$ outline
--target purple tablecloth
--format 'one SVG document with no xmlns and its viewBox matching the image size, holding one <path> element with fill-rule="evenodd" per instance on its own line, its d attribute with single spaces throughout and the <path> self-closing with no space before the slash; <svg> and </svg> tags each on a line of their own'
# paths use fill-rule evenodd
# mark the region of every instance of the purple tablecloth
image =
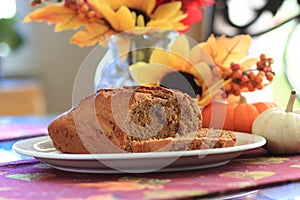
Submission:
<svg viewBox="0 0 300 200">
<path fill-rule="evenodd" d="M 223 166 L 214 168 L 179 172 L 165 173 L 133 174 L 90 174 L 66 172 L 57 170 L 46 164 L 41 163 L 34 159 L 25 160 L 9 163 L 0 164 L 0 199 L 108 199 L 174 199 L 178 198 L 201 197 L 214 194 L 224 194 L 254 189 L 277 184 L 300 180 L 300 155 L 275 157 L 270 155 L 261 148 L 246 152 L 240 157 Z"/>
</svg>

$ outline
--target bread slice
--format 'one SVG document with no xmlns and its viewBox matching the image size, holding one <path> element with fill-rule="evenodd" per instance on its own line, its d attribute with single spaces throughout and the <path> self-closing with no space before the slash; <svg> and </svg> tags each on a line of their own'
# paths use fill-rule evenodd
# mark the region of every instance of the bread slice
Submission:
<svg viewBox="0 0 300 200">
<path fill-rule="evenodd" d="M 193 138 L 185 137 L 172 138 L 170 137 L 163 139 L 156 139 L 144 141 L 135 141 L 130 144 L 132 144 L 131 148 L 133 152 L 153 152 L 160 151 L 158 152 L 165 151 L 181 151 L 194 150 L 207 149 L 218 148 L 231 147 L 235 145 L 236 141 L 236 135 L 231 131 L 220 130 L 208 129 L 200 129 Z"/>
<path fill-rule="evenodd" d="M 132 86 L 115 89 L 102 89 L 80 101 L 78 105 L 75 106 L 52 121 L 48 127 L 48 131 L 55 147 L 59 150 L 66 153 L 79 153 L 81 154 L 94 153 L 146 152 L 160 150 L 166 144 L 175 143 L 174 147 L 164 149 L 168 150 L 194 149 L 203 148 L 208 135 L 202 136 L 206 131 L 201 130 L 202 120 L 201 111 L 194 100 L 186 94 L 179 91 L 167 89 L 159 86 Z M 222 136 L 218 139 L 220 144 L 223 142 Z"/>
</svg>

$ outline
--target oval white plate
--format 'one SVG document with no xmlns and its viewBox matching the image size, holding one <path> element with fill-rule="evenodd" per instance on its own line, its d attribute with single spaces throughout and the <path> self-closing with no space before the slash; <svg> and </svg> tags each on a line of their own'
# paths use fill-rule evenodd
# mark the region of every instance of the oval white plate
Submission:
<svg viewBox="0 0 300 200">
<path fill-rule="evenodd" d="M 70 154 L 62 153 L 54 149 L 52 145 L 52 142 L 49 136 L 44 136 L 18 141 L 13 146 L 13 150 L 21 154 L 34 157 L 41 161 L 49 164 L 54 168 L 66 171 L 89 173 L 136 173 L 159 172 L 181 171 L 186 170 L 209 168 L 223 165 L 229 162 L 230 160 L 239 156 L 245 151 L 263 146 L 266 142 L 265 138 L 255 135 L 239 132 L 235 132 L 237 139 L 236 145 L 233 147 L 186 151 L 160 152 L 138 153 L 91 154 Z"/>
</svg>

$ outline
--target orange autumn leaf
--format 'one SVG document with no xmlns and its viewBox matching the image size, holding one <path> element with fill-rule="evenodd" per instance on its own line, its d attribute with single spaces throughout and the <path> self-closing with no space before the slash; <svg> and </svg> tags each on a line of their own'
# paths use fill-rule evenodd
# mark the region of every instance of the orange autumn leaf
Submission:
<svg viewBox="0 0 300 200">
<path fill-rule="evenodd" d="M 240 64 L 241 68 L 241 69 L 245 70 L 249 70 L 253 68 L 254 67 L 258 60 L 255 58 L 249 58 L 247 59 L 241 62 L 243 63 Z"/>
<path fill-rule="evenodd" d="M 87 25 L 84 20 L 79 19 L 78 16 L 75 11 L 72 10 L 63 6 L 63 4 L 58 4 L 60 5 L 48 5 L 42 8 L 36 10 L 31 13 L 25 17 L 23 21 L 26 23 L 34 21 L 36 21 L 40 22 L 45 21 L 49 24 L 56 24 L 54 31 L 57 32 L 63 31 L 69 29 L 73 29 L 75 30 L 84 25 Z"/>
<path fill-rule="evenodd" d="M 248 54 L 249 49 L 251 44 L 251 37 L 248 35 L 238 35 L 232 38 L 228 38 L 224 35 L 223 35 L 216 39 L 213 34 L 211 35 L 206 42 L 202 43 L 201 45 L 213 59 L 216 65 L 221 68 L 229 68 L 231 63 L 234 62 L 238 63 L 240 61 L 245 58 Z"/>
</svg>

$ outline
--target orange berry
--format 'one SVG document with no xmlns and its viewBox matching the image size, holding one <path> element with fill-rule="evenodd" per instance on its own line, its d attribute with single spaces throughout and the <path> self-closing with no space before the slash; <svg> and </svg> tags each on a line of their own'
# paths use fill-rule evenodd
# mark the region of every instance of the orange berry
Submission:
<svg viewBox="0 0 300 200">
<path fill-rule="evenodd" d="M 259 71 L 257 75 L 265 76 L 265 72 L 263 71 Z"/>
<path fill-rule="evenodd" d="M 87 17 L 88 15 L 88 18 L 92 19 L 90 18 L 95 18 L 96 14 L 96 12 L 92 10 L 91 9 L 88 13 Z"/>
<path fill-rule="evenodd" d="M 239 64 L 237 63 L 231 63 L 231 69 L 235 71 L 235 70 L 239 70 L 241 68 Z"/>
<path fill-rule="evenodd" d="M 258 74 L 255 79 L 255 82 L 259 84 L 262 83 L 264 76 L 263 76 L 259 74 Z"/>
<path fill-rule="evenodd" d="M 252 82 L 248 82 L 247 85 L 248 90 L 250 91 L 254 91 L 255 89 L 255 88 Z"/>
<path fill-rule="evenodd" d="M 78 11 L 84 13 L 88 11 L 89 9 L 88 5 L 86 4 L 82 4 L 84 5 L 81 5 Z"/>
<path fill-rule="evenodd" d="M 232 88 L 235 92 L 235 90 L 240 90 L 240 85 L 239 85 L 235 83 L 232 84 Z"/>
<path fill-rule="evenodd" d="M 264 72 L 271 72 L 271 67 L 270 66 L 266 66 L 265 68 L 264 66 Z"/>
<path fill-rule="evenodd" d="M 253 73 L 255 72 L 250 72 L 249 75 L 249 79 L 252 81 L 254 81 L 256 77 L 257 76 Z"/>
<path fill-rule="evenodd" d="M 268 81 L 272 81 L 274 77 L 274 74 L 272 73 L 268 73 L 267 72 L 266 77 Z"/>
<path fill-rule="evenodd" d="M 101 12 L 97 11 L 96 12 L 96 18 L 103 18 L 103 16 Z"/>
<path fill-rule="evenodd" d="M 231 91 L 232 87 L 230 83 L 229 84 L 225 84 L 224 86 L 224 90 L 227 92 Z"/>
<path fill-rule="evenodd" d="M 242 74 L 241 83 L 243 84 L 247 83 L 249 80 L 248 76 L 244 74 L 243 76 Z"/>
<path fill-rule="evenodd" d="M 227 69 L 223 70 L 223 77 L 226 78 L 230 77 L 232 74 L 232 69 L 228 68 L 230 69 Z"/>
<path fill-rule="evenodd" d="M 257 83 L 256 88 L 259 90 L 263 89 L 263 87 L 262 83 L 258 84 Z"/>
<path fill-rule="evenodd" d="M 242 71 L 241 70 L 237 70 L 232 73 L 232 77 L 233 79 L 237 79 L 242 77 Z"/>
<path fill-rule="evenodd" d="M 261 60 L 265 60 L 266 59 L 266 55 L 265 54 L 261 54 L 260 57 Z"/>
</svg>

